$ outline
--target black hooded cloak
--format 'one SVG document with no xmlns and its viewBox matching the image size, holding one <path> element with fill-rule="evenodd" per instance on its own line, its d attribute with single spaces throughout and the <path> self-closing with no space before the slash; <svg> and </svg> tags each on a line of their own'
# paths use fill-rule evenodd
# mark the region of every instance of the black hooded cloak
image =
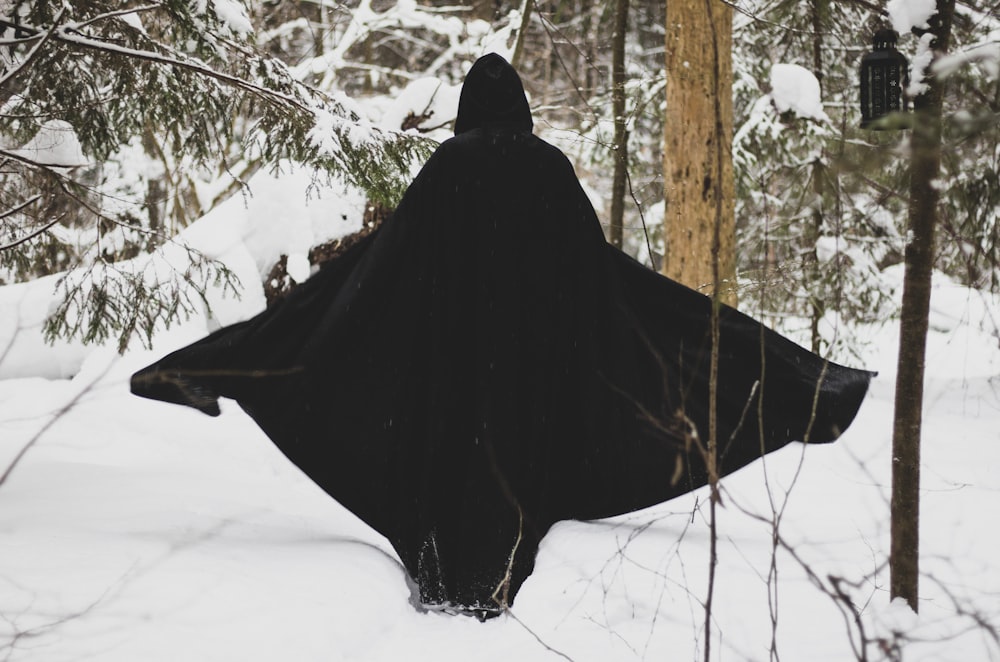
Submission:
<svg viewBox="0 0 1000 662">
<path fill-rule="evenodd" d="M 568 160 L 558 149 L 532 135 L 532 121 L 520 78 L 504 59 L 493 53 L 475 62 L 463 85 L 454 137 L 441 144 L 412 183 L 393 215 L 376 231 L 264 312 L 244 323 L 226 327 L 140 371 L 132 379 L 133 393 L 218 414 L 218 396 L 234 398 L 284 453 L 320 487 L 391 541 L 426 603 L 491 616 L 510 603 L 532 569 L 538 542 L 555 521 L 613 516 L 668 500 L 707 483 L 701 451 L 708 428 L 711 300 L 644 267 L 609 245 Z M 873 374 L 827 362 L 730 307 L 721 308 L 717 415 L 720 473 L 727 474 L 792 441 L 831 442 L 851 423 Z"/>
</svg>

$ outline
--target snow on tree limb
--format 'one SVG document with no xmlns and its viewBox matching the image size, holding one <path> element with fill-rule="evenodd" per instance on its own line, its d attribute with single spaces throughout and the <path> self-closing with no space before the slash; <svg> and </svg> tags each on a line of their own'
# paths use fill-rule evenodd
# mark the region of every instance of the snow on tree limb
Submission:
<svg viewBox="0 0 1000 662">
<path fill-rule="evenodd" d="M 94 278 L 63 280 L 64 305 L 50 321 L 48 336 L 75 335 L 96 342 L 115 334 L 121 347 L 141 327 L 146 337 L 162 321 L 168 323 L 193 305 L 178 297 L 202 298 L 208 282 L 231 279 L 224 267 L 188 251 L 186 266 L 177 262 L 179 279 L 149 284 L 128 273 L 128 259 L 154 249 L 205 210 L 192 181 L 213 171 L 231 172 L 230 162 L 278 164 L 295 161 L 318 173 L 328 173 L 367 190 L 373 198 L 392 201 L 400 195 L 413 165 L 429 151 L 425 140 L 372 126 L 344 97 L 326 94 L 295 79 L 283 63 L 258 51 L 252 43 L 252 26 L 241 5 L 230 0 L 194 3 L 153 3 L 125 8 L 111 0 L 80 4 L 39 2 L 21 5 L 17 16 L 0 15 L 4 70 L 0 81 L 5 93 L 0 108 L 0 159 L 8 166 L 0 175 L 0 283 L 81 267 Z M 319 150 L 309 136 L 322 128 L 340 151 Z"/>
<path fill-rule="evenodd" d="M 908 33 L 914 28 L 925 29 L 929 26 L 929 20 L 937 10 L 935 0 L 889 0 L 886 6 L 893 28 L 901 35 Z"/>
</svg>

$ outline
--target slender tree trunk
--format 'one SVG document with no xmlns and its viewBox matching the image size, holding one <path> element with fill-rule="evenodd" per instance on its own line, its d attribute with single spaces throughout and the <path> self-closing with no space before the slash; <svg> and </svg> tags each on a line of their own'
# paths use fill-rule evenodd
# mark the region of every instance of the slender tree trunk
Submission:
<svg viewBox="0 0 1000 662">
<path fill-rule="evenodd" d="M 532 0 L 524 0 L 521 7 L 521 21 L 517 32 L 516 39 L 510 63 L 516 70 L 519 67 L 523 52 L 526 35 L 531 19 L 531 13 L 533 5 Z"/>
<path fill-rule="evenodd" d="M 734 186 L 732 164 L 732 8 L 722 0 L 666 0 L 666 104 L 664 159 L 664 181 L 666 209 L 664 223 L 665 249 L 663 274 L 710 295 L 713 287 L 712 251 L 716 228 L 716 196 L 721 197 L 723 205 L 718 249 L 720 294 L 725 303 L 736 304 L 735 257 Z M 721 121 L 717 122 L 717 108 Z"/>
<path fill-rule="evenodd" d="M 813 191 L 815 198 L 813 206 L 812 219 L 813 223 L 809 237 L 812 245 L 809 252 L 810 267 L 808 271 L 813 291 L 810 297 L 811 317 L 811 348 L 814 353 L 821 353 L 821 338 L 819 328 L 820 321 L 825 313 L 823 301 L 816 290 L 820 287 L 821 272 L 819 268 L 816 244 L 822 232 L 823 221 L 824 175 L 824 166 L 821 158 L 817 158 L 812 167 Z M 823 66 L 823 43 L 822 18 L 826 8 L 827 0 L 812 0 L 813 58 L 813 72 L 820 85 L 820 96 L 822 100 Z"/>
<path fill-rule="evenodd" d="M 612 37 L 612 105 L 614 120 L 614 170 L 609 239 L 612 244 L 618 248 L 622 248 L 623 240 L 623 225 L 628 159 L 628 141 L 625 86 L 626 82 L 625 57 L 629 0 L 615 0 L 614 31 Z"/>
<path fill-rule="evenodd" d="M 928 77 L 928 89 L 914 101 L 914 126 L 911 138 L 911 162 L 909 204 L 909 231 L 911 238 L 906 248 L 893 433 L 893 475 L 891 505 L 890 596 L 904 598 L 914 611 L 918 610 L 919 562 L 919 508 L 920 452 L 925 353 L 934 251 L 934 233 L 940 196 L 934 184 L 940 169 L 942 96 L 941 83 Z M 955 0 L 937 0 L 937 13 L 931 22 L 931 33 L 936 36 L 932 47 L 936 56 L 948 50 Z"/>
</svg>

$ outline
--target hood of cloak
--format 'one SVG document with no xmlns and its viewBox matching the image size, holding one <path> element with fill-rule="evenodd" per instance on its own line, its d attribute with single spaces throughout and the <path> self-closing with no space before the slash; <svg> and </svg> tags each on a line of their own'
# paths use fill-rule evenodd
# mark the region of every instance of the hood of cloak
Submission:
<svg viewBox="0 0 1000 662">
<path fill-rule="evenodd" d="M 529 107 L 521 80 L 515 69 L 500 55 L 492 53 L 478 59 L 466 76 L 461 92 L 455 125 L 455 134 L 459 135 L 474 129 L 499 126 L 512 127 L 517 130 L 531 132 L 533 124 Z"/>
</svg>

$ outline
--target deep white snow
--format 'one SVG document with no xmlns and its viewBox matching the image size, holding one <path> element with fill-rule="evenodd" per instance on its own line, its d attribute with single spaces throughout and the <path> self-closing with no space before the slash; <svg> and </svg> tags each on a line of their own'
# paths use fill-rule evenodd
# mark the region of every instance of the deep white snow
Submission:
<svg viewBox="0 0 1000 662">
<path fill-rule="evenodd" d="M 298 251 L 313 237 L 351 231 L 357 217 L 332 188 L 303 203 L 305 175 L 290 174 L 289 181 L 260 174 L 252 183 L 253 197 L 221 207 L 185 232 L 185 240 L 233 263 L 247 288 L 243 301 L 219 300 L 215 319 L 200 315 L 157 336 L 154 351 L 136 349 L 119 358 L 111 349 L 68 343 L 49 349 L 38 338 L 40 320 L 51 305 L 51 282 L 0 287 L 0 470 L 17 462 L 0 491 L 0 657 L 14 661 L 292 660 L 296 661 L 619 660 L 701 660 L 708 567 L 707 493 L 700 491 L 648 510 L 601 522 L 557 524 L 542 543 L 535 572 L 524 585 L 511 614 L 489 622 L 414 609 L 406 576 L 388 544 L 301 475 L 231 401 L 219 418 L 129 395 L 127 381 L 131 372 L 216 327 L 252 315 L 264 305 L 255 277 L 279 244 Z M 810 572 L 830 591 L 835 583 L 857 611 L 868 638 L 903 636 L 907 660 L 997 660 L 1000 649 L 970 615 L 1000 620 L 1000 573 L 996 560 L 1000 498 L 1000 375 L 996 301 L 936 276 L 929 343 L 922 468 L 922 602 L 919 616 L 888 598 L 890 443 L 897 326 L 872 328 L 864 366 L 881 371 L 854 425 L 836 444 L 807 447 L 795 444 L 725 479 L 712 626 L 713 660 L 767 660 L 772 640 L 771 608 L 776 611 L 775 641 L 782 660 L 846 661 L 859 641 L 855 621 L 810 579 Z M 777 581 L 769 583 L 772 507 L 782 512 L 780 534 L 791 548 L 776 553 Z M 868 659 L 880 659 L 879 645 L 871 644 Z"/>
</svg>

